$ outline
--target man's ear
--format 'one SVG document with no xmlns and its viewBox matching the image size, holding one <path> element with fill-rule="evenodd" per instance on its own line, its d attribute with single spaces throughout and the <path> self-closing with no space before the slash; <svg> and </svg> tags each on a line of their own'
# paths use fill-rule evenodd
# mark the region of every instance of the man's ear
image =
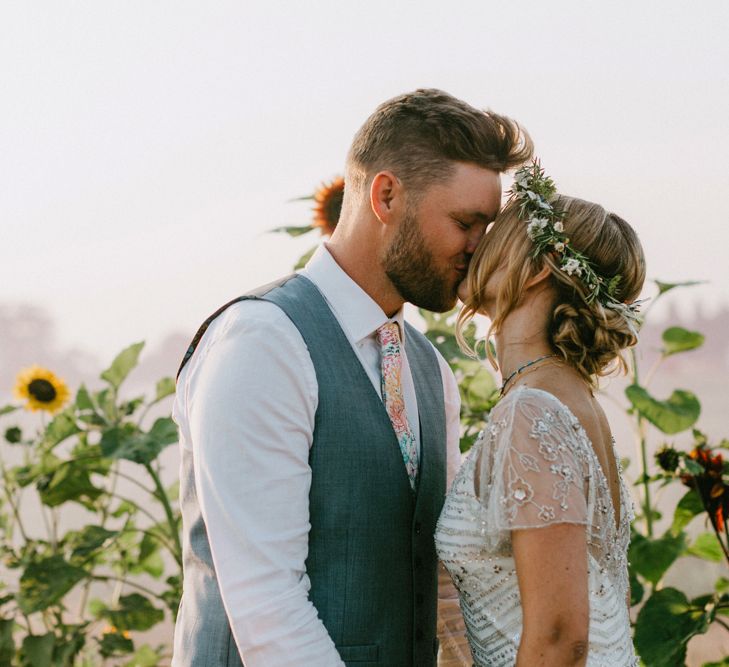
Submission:
<svg viewBox="0 0 729 667">
<path fill-rule="evenodd" d="M 402 185 L 398 178 L 390 171 L 385 170 L 377 173 L 373 179 L 370 188 L 370 202 L 373 213 L 383 224 L 387 224 L 391 221 L 394 211 L 403 195 L 402 189 Z"/>
<path fill-rule="evenodd" d="M 525 285 L 525 289 L 531 288 L 547 281 L 551 274 L 551 270 L 549 266 L 545 264 L 543 268 L 535 275 L 527 281 Z"/>
</svg>

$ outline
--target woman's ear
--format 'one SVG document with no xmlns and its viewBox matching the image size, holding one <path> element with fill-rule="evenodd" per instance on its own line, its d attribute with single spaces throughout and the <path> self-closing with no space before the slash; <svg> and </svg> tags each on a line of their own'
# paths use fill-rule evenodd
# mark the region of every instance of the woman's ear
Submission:
<svg viewBox="0 0 729 667">
<path fill-rule="evenodd" d="M 525 289 L 529 289 L 533 287 L 541 284 L 546 283 L 551 275 L 551 270 L 549 266 L 545 264 L 541 270 L 535 275 L 527 281 L 525 285 Z"/>
<path fill-rule="evenodd" d="M 373 213 L 382 224 L 388 224 L 391 220 L 396 206 L 399 200 L 402 196 L 402 187 L 401 183 L 393 173 L 389 171 L 381 171 L 376 174 L 372 181 L 370 189 L 370 202 Z"/>
</svg>

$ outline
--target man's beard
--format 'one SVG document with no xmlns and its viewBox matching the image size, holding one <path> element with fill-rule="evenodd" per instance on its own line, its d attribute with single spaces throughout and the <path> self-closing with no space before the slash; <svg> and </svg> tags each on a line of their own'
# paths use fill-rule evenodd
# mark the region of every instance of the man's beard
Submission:
<svg viewBox="0 0 729 667">
<path fill-rule="evenodd" d="M 427 247 L 416 219 L 412 213 L 407 212 L 391 244 L 385 251 L 382 262 L 385 273 L 405 301 L 434 312 L 444 312 L 450 310 L 455 306 L 457 298 L 456 292 L 459 281 L 439 271 L 432 253 Z"/>
</svg>

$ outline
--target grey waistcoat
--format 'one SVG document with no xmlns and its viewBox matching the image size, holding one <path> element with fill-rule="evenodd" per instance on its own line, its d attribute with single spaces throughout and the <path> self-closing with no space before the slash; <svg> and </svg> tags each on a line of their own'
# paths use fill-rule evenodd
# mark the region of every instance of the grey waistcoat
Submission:
<svg viewBox="0 0 729 667">
<path fill-rule="evenodd" d="M 382 401 L 323 297 L 309 280 L 297 274 L 228 303 L 204 322 L 182 364 L 188 360 L 210 322 L 231 304 L 244 299 L 263 299 L 278 305 L 297 327 L 309 350 L 318 382 L 318 405 L 309 460 L 312 470 L 309 547 L 306 569 L 311 581 L 310 598 L 344 662 L 352 666 L 433 667 L 436 662 L 437 559 L 432 538 L 446 490 L 445 417 L 440 369 L 433 348 L 423 335 L 406 324 L 406 346 L 419 408 L 421 441 L 421 463 L 416 494 L 411 490 L 397 440 Z M 181 506 L 183 518 L 184 590 L 175 629 L 174 667 L 242 666 L 223 606 L 204 524 L 196 496 L 192 456 L 183 451 L 181 467 Z"/>
</svg>

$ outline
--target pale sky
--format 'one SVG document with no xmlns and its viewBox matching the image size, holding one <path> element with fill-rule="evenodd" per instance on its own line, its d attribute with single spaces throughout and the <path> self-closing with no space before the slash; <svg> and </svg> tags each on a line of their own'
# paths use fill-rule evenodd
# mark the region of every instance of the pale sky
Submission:
<svg viewBox="0 0 729 667">
<path fill-rule="evenodd" d="M 724 0 L 687 2 L 433 2 L 332 2 L 45 1 L 18 0 L 0 5 L 0 304 L 32 303 L 47 308 L 57 322 L 62 344 L 87 349 L 105 359 L 134 340 L 161 341 L 169 331 L 190 332 L 223 301 L 285 273 L 313 241 L 266 234 L 274 226 L 309 223 L 309 202 L 289 202 L 340 172 L 352 135 L 378 103 L 398 93 L 424 86 L 441 88 L 479 107 L 488 107 L 517 119 L 531 132 L 543 163 L 562 191 L 601 203 L 625 217 L 639 231 L 647 253 L 650 276 L 665 280 L 704 279 L 711 283 L 676 296 L 687 309 L 698 303 L 711 310 L 729 302 L 729 208 L 723 199 L 729 194 L 729 4 Z"/>
</svg>

